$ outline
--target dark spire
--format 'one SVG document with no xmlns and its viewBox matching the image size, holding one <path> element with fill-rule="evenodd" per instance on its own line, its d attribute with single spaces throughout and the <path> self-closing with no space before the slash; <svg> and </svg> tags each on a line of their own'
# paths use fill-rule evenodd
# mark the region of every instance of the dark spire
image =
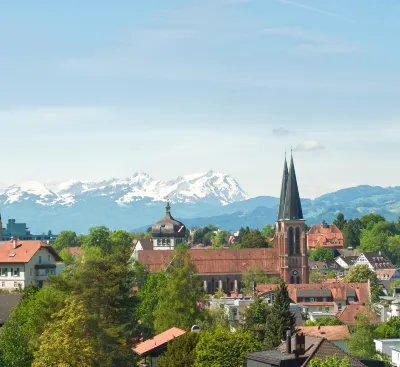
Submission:
<svg viewBox="0 0 400 367">
<path fill-rule="evenodd" d="M 291 156 L 291 160 L 287 183 L 285 202 L 284 211 L 284 219 L 289 220 L 296 220 L 303 219 L 303 215 L 302 210 L 300 198 L 295 171 L 293 159 L 293 156 Z"/>
<path fill-rule="evenodd" d="M 285 204 L 286 192 L 288 176 L 288 169 L 286 157 L 286 153 L 285 152 L 285 157 L 283 173 L 282 184 L 281 188 L 280 201 L 278 215 L 278 220 L 284 219 L 284 208 Z"/>
<path fill-rule="evenodd" d="M 166 209 L 166 214 L 169 215 L 170 215 L 170 211 L 171 207 L 169 201 L 169 200 L 168 198 Z"/>
</svg>

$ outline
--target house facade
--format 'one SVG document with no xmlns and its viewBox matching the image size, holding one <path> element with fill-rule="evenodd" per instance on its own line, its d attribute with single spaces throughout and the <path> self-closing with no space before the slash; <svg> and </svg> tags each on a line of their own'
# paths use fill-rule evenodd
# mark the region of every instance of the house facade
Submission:
<svg viewBox="0 0 400 367">
<path fill-rule="evenodd" d="M 24 288 L 31 284 L 39 287 L 43 287 L 47 280 L 49 275 L 54 275 L 62 269 L 57 266 L 57 262 L 61 262 L 62 260 L 55 250 L 48 244 L 38 241 L 25 241 L 14 239 L 0 245 L 0 289 L 11 290 L 20 288 Z"/>
<path fill-rule="evenodd" d="M 338 249 L 342 249 L 344 244 L 343 234 L 338 227 L 334 224 L 327 224 L 324 220 L 321 225 L 319 224 L 313 225 L 310 229 L 307 234 L 307 247 L 309 250 L 320 247 L 326 248 L 332 250 Z"/>
</svg>

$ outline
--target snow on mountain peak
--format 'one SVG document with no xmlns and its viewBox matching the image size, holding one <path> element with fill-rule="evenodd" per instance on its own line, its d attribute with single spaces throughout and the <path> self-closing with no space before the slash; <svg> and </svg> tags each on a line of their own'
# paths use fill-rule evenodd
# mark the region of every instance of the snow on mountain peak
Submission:
<svg viewBox="0 0 400 367">
<path fill-rule="evenodd" d="M 29 181 L 12 185 L 0 190 L 0 200 L 6 203 L 31 199 L 42 205 L 71 205 L 85 197 L 108 196 L 120 205 L 125 205 L 145 198 L 149 198 L 154 201 L 162 201 L 168 198 L 173 202 L 194 203 L 200 200 L 213 199 L 220 201 L 224 205 L 245 199 L 249 197 L 234 178 L 224 173 L 209 171 L 181 176 L 166 181 L 160 180 L 155 180 L 146 173 L 136 173 L 125 179 L 113 178 L 98 182 L 92 182 L 73 180 L 49 184 L 45 184 L 35 181 Z"/>
</svg>

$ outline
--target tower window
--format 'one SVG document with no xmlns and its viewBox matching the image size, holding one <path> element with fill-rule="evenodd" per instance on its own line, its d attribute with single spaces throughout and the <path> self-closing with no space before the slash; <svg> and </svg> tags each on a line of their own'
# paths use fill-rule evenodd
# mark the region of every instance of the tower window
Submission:
<svg viewBox="0 0 400 367">
<path fill-rule="evenodd" d="M 288 242 L 289 252 L 289 256 L 294 254 L 294 232 L 293 227 L 290 227 L 288 231 Z"/>
<path fill-rule="evenodd" d="M 295 234 L 295 254 L 300 255 L 300 235 L 301 237 L 300 227 L 296 227 Z"/>
</svg>

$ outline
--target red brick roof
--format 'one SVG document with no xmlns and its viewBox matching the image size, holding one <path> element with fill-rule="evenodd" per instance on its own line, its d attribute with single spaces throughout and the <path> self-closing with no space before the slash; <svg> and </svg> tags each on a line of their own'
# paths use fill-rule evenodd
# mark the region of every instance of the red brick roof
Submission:
<svg viewBox="0 0 400 367">
<path fill-rule="evenodd" d="M 303 332 L 306 335 L 317 337 L 322 337 L 332 341 L 344 340 L 350 337 L 348 326 L 344 325 L 338 325 L 336 326 L 302 326 L 297 328 L 299 332 Z"/>
<path fill-rule="evenodd" d="M 160 347 L 178 337 L 186 333 L 187 331 L 174 327 L 162 333 L 157 335 L 153 338 L 145 341 L 139 344 L 132 348 L 134 352 L 140 355 L 147 355 L 153 350 Z"/>
<path fill-rule="evenodd" d="M 366 306 L 358 304 L 352 304 L 345 306 L 343 310 L 339 312 L 337 316 L 339 320 L 343 322 L 347 325 L 352 326 L 356 324 L 356 318 L 359 312 L 360 313 L 364 313 L 368 312 L 368 310 Z M 369 313 L 370 321 L 373 323 L 377 323 L 379 322 L 375 313 Z"/>
<path fill-rule="evenodd" d="M 83 253 L 83 251 L 81 247 L 68 247 L 67 249 L 72 255 L 77 254 L 79 255 Z"/>
<path fill-rule="evenodd" d="M 331 292 L 334 301 L 347 299 L 347 290 L 353 289 L 357 295 L 358 301 L 360 304 L 369 302 L 369 290 L 368 283 L 324 283 L 320 284 L 287 284 L 290 298 L 297 303 L 297 290 L 303 289 L 310 290 L 316 290 L 329 289 Z M 273 291 L 279 286 L 275 284 L 261 284 L 257 285 L 257 289 L 260 294 L 268 292 Z"/>
<path fill-rule="evenodd" d="M 63 261 L 58 254 L 51 245 L 40 241 L 34 240 L 17 240 L 17 246 L 15 250 L 13 247 L 13 240 L 9 241 L 0 246 L 0 263 L 28 263 L 38 250 L 42 249 L 46 249 L 55 257 L 56 261 Z"/>
<path fill-rule="evenodd" d="M 313 225 L 307 234 L 307 245 L 309 248 L 318 247 L 343 247 L 343 235 L 339 228 L 336 225 L 332 224 L 325 228 L 321 225 Z M 333 243 L 335 239 L 337 243 Z"/>
<path fill-rule="evenodd" d="M 279 274 L 279 257 L 276 249 L 272 248 L 263 248 L 261 249 L 203 249 L 189 250 L 188 252 L 191 258 L 191 262 L 195 265 L 199 274 L 216 274 L 220 273 L 229 274 L 238 274 L 242 273 L 249 267 L 258 266 L 264 271 L 270 274 Z M 138 253 L 138 261 L 149 266 L 150 271 L 154 272 L 162 270 L 171 261 L 174 251 L 170 250 L 143 250 Z"/>
</svg>

